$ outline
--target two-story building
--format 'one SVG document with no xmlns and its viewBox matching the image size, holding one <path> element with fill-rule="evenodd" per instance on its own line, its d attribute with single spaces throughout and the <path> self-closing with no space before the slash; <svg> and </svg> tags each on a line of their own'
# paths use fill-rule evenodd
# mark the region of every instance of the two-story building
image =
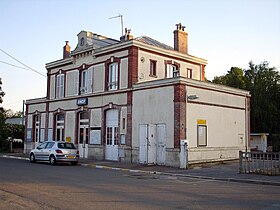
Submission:
<svg viewBox="0 0 280 210">
<path fill-rule="evenodd" d="M 182 24 L 177 24 L 174 33 L 174 48 L 146 36 L 134 38 L 128 29 L 120 41 L 90 32 L 82 31 L 78 34 L 78 43 L 75 49 L 71 52 L 67 41 L 63 49 L 63 58 L 46 64 L 47 74 L 47 96 L 43 98 L 31 99 L 26 101 L 26 147 L 30 149 L 40 142 L 48 140 L 56 140 L 69 141 L 76 144 L 82 158 L 94 158 L 100 160 L 107 160 L 156 164 L 171 166 L 179 166 L 180 139 L 185 139 L 189 141 L 188 157 L 190 162 L 197 162 L 238 158 L 238 150 L 243 150 L 248 146 L 249 128 L 249 92 L 228 87 L 205 82 L 205 68 L 207 60 L 188 54 L 188 34 Z"/>
</svg>

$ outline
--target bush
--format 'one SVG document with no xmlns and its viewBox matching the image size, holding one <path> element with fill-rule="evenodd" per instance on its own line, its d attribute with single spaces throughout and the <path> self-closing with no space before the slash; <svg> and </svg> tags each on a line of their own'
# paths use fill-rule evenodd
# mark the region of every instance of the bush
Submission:
<svg viewBox="0 0 280 210">
<path fill-rule="evenodd" d="M 273 152 L 280 152 L 280 134 L 271 134 L 270 137 L 270 142 L 273 148 Z"/>
<path fill-rule="evenodd" d="M 0 139 L 0 152 L 9 152 L 10 148 L 10 145 L 8 140 Z"/>
</svg>

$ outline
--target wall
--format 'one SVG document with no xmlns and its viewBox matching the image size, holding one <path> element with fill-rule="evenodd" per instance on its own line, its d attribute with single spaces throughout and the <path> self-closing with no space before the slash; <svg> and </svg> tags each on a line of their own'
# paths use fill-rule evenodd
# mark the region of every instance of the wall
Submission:
<svg viewBox="0 0 280 210">
<path fill-rule="evenodd" d="M 184 61 L 173 59 L 169 57 L 147 52 L 142 50 L 139 50 L 138 74 L 139 82 L 143 82 L 148 81 L 159 79 L 164 79 L 165 77 L 165 61 L 170 61 L 170 59 L 173 63 L 175 62 L 180 64 L 180 76 L 185 77 L 187 77 L 187 68 L 193 69 L 192 70 L 192 78 L 196 80 L 200 80 L 201 76 L 200 64 L 195 65 L 197 64 L 188 63 L 188 61 Z M 153 60 L 157 61 L 157 68 L 156 66 L 157 72 L 157 77 L 151 77 L 150 74 L 150 59 Z M 144 62 L 141 61 L 142 58 L 144 58 Z"/>
<path fill-rule="evenodd" d="M 174 104 L 173 100 L 174 96 L 174 89 L 172 85 L 167 87 L 161 87 L 152 89 L 140 90 L 133 92 L 133 97 L 132 120 L 132 125 L 133 123 L 132 132 L 132 147 L 139 147 L 139 124 L 166 124 L 166 132 L 167 130 L 166 137 L 166 148 L 174 148 L 174 141 L 173 143 L 174 136 Z"/>
<path fill-rule="evenodd" d="M 193 161 L 198 159 L 205 160 L 234 158 L 238 158 L 238 150 L 244 150 L 246 143 L 246 133 L 245 118 L 246 114 L 245 109 L 245 97 L 240 95 L 231 94 L 224 92 L 219 92 L 219 90 L 191 87 L 186 87 L 187 95 L 196 95 L 200 98 L 193 100 L 187 100 L 187 138 L 189 142 L 189 160 Z M 198 146 L 198 136 L 197 132 L 198 120 L 205 120 L 207 128 L 207 146 Z"/>
</svg>

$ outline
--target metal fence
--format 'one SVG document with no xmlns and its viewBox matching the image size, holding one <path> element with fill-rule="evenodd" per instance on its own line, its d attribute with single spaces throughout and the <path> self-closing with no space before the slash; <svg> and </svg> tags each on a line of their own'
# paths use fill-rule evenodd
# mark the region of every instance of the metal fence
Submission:
<svg viewBox="0 0 280 210">
<path fill-rule="evenodd" d="M 280 151 L 279 153 L 275 153 L 255 152 L 245 152 L 239 151 L 239 173 L 250 173 L 268 175 L 280 175 Z"/>
</svg>

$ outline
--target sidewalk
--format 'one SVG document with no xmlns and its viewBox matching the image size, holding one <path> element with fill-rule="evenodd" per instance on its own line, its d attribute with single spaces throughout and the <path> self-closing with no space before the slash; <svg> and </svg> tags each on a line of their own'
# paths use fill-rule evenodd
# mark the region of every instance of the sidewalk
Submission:
<svg viewBox="0 0 280 210">
<path fill-rule="evenodd" d="M 146 173 L 164 175 L 173 176 L 188 177 L 201 179 L 205 179 L 234 182 L 262 184 L 267 185 L 280 186 L 280 176 L 271 176 L 252 174 L 239 174 L 239 166 L 237 162 L 232 162 L 216 165 L 209 165 L 205 164 L 201 167 L 195 166 L 188 170 L 182 170 L 182 169 L 164 166 L 151 165 L 151 166 L 141 164 L 133 163 L 124 163 L 109 161 L 101 161 L 89 159 L 80 159 L 79 163 L 81 166 L 107 170 L 116 170 L 135 173 Z M 0 157 L 8 158 L 21 159 L 28 160 L 28 155 L 21 153 L 11 153 L 7 154 L 0 154 Z"/>
</svg>

